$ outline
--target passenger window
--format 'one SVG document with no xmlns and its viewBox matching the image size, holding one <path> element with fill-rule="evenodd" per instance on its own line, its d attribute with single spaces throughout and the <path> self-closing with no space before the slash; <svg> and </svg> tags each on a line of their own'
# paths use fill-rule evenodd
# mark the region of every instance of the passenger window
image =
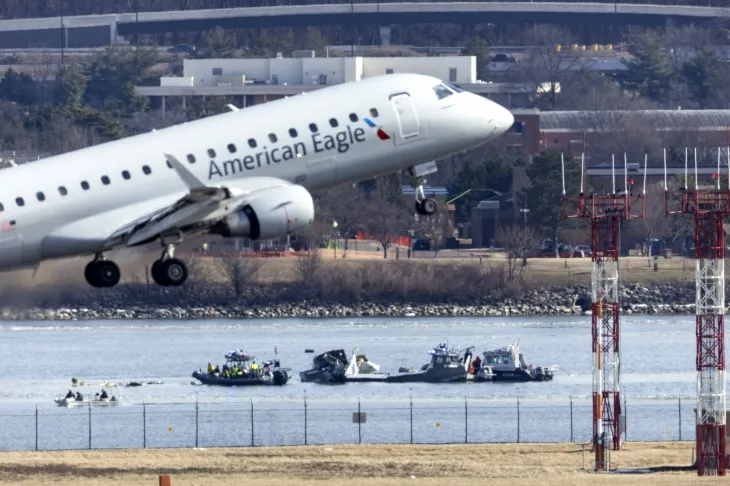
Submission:
<svg viewBox="0 0 730 486">
<path fill-rule="evenodd" d="M 151 170 L 149 166 L 146 165 L 142 167 L 143 172 L 147 175 L 149 175 L 151 172 Z"/>
<path fill-rule="evenodd" d="M 169 160 L 168 161 L 167 159 L 166 164 L 168 167 L 168 168 L 172 169 L 173 167 Z"/>
<path fill-rule="evenodd" d="M 125 180 L 129 180 L 131 177 L 130 173 L 128 171 L 124 170 L 123 172 L 122 170 L 122 175 Z"/>
<path fill-rule="evenodd" d="M 355 113 L 351 113 L 349 116 L 350 121 L 352 122 L 356 122 L 358 121 L 358 117 Z"/>
<path fill-rule="evenodd" d="M 4 211 L 4 207 L 2 203 L 0 203 L 0 212 Z"/>
<path fill-rule="evenodd" d="M 442 85 L 438 85 L 433 88 L 433 89 L 435 93 L 439 100 L 441 100 L 453 94 L 446 86 Z"/>
<path fill-rule="evenodd" d="M 207 152 L 210 158 L 215 158 L 216 156 L 216 152 L 212 149 L 208 149 Z"/>
<path fill-rule="evenodd" d="M 102 175 L 101 180 L 104 185 L 108 185 L 110 182 L 110 180 L 108 176 L 103 176 Z"/>
<path fill-rule="evenodd" d="M 17 199 L 16 197 L 16 204 L 21 207 L 25 205 L 24 201 L 22 197 L 18 197 Z"/>
<path fill-rule="evenodd" d="M 191 164 L 196 162 L 195 156 L 192 154 L 188 154 L 187 157 L 188 162 L 191 163 Z"/>
<path fill-rule="evenodd" d="M 43 192 L 39 192 L 36 194 L 37 200 L 41 202 L 45 200 L 45 196 Z"/>
<path fill-rule="evenodd" d="M 377 118 L 378 116 L 378 110 L 375 108 L 371 108 L 370 111 L 370 113 L 373 118 Z"/>
<path fill-rule="evenodd" d="M 230 153 L 234 153 L 236 152 L 236 148 L 234 144 L 228 144 L 228 146 L 227 147 Z"/>
<path fill-rule="evenodd" d="M 268 137 L 269 137 L 269 139 L 272 143 L 276 143 L 277 141 L 277 137 L 274 133 L 270 133 Z"/>
<path fill-rule="evenodd" d="M 309 123 L 309 128 L 312 133 L 317 133 L 318 129 L 316 124 L 312 123 L 310 125 Z"/>
<path fill-rule="evenodd" d="M 81 184 L 82 189 L 87 190 L 88 190 L 90 186 L 89 185 L 87 181 L 82 181 Z"/>
<path fill-rule="evenodd" d="M 59 186 L 58 191 L 61 196 L 66 196 L 68 193 L 67 189 L 63 186 Z"/>
<path fill-rule="evenodd" d="M 338 122 L 335 118 L 331 118 L 329 121 L 330 126 L 334 128 L 336 128 L 338 126 Z"/>
<path fill-rule="evenodd" d="M 296 129 L 292 128 L 289 129 L 289 134 L 292 138 L 296 138 L 298 136 L 297 131 Z"/>
<path fill-rule="evenodd" d="M 248 141 L 248 145 L 252 148 L 256 148 L 257 145 L 255 139 L 249 139 Z"/>
</svg>

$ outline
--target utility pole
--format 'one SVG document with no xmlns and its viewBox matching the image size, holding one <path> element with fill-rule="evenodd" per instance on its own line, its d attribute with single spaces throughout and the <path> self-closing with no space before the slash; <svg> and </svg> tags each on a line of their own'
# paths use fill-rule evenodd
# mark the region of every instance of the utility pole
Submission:
<svg viewBox="0 0 730 486">
<path fill-rule="evenodd" d="M 524 219 L 523 242 L 523 266 L 527 266 L 527 256 L 526 258 L 527 252 L 527 214 L 530 210 L 527 208 L 523 208 L 519 210 L 524 214 Z"/>
</svg>

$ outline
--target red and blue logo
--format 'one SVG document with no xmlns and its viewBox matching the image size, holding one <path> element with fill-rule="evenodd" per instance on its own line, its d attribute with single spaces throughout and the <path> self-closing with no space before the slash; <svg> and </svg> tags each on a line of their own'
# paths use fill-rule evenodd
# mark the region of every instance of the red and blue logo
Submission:
<svg viewBox="0 0 730 486">
<path fill-rule="evenodd" d="M 382 141 L 388 140 L 391 138 L 382 128 L 377 126 L 373 121 L 368 118 L 363 118 L 363 119 L 368 126 L 372 128 L 377 128 L 376 134 Z"/>
</svg>

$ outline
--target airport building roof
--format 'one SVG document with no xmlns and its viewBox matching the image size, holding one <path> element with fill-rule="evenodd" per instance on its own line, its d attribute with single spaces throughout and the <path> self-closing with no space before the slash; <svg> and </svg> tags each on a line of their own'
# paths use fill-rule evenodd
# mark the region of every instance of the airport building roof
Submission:
<svg viewBox="0 0 730 486">
<path fill-rule="evenodd" d="M 595 127 L 616 125 L 628 120 L 643 123 L 656 129 L 662 129 L 681 128 L 685 129 L 696 128 L 715 128 L 726 127 L 730 130 L 730 110 L 679 110 L 601 111 L 557 111 L 540 113 L 540 129 L 545 131 Z"/>
</svg>

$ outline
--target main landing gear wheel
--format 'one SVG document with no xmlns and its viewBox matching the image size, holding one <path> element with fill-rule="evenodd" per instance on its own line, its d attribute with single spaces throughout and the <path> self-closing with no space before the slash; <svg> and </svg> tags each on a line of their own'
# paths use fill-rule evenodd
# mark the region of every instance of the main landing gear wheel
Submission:
<svg viewBox="0 0 730 486">
<path fill-rule="evenodd" d="M 109 288 L 113 287 L 119 283 L 121 277 L 121 273 L 119 267 L 114 262 L 106 260 L 93 260 L 95 261 L 89 262 L 85 268 L 84 275 L 87 282 L 92 286 L 96 288 Z"/>
<path fill-rule="evenodd" d="M 164 260 L 156 260 L 153 264 L 151 270 L 152 277 L 155 282 L 162 286 L 177 286 L 181 285 L 187 280 L 188 274 L 188 269 L 184 262 L 175 258 L 171 258 Z"/>
<path fill-rule="evenodd" d="M 434 215 L 437 211 L 437 204 L 435 200 L 431 198 L 426 198 L 421 201 L 416 200 L 416 212 L 421 215 Z"/>
</svg>

